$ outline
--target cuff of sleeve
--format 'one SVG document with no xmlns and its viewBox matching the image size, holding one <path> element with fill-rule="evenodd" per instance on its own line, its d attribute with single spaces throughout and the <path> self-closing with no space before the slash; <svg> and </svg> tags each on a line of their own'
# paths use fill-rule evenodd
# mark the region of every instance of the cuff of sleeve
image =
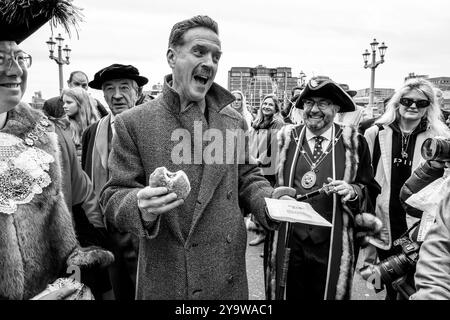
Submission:
<svg viewBox="0 0 450 320">
<path fill-rule="evenodd" d="M 139 208 L 141 221 L 145 231 L 146 231 L 149 238 L 154 238 L 157 234 L 159 230 L 160 223 L 161 217 L 160 219 L 160 215 L 151 215 L 144 211 Z M 144 219 L 144 215 L 148 217 L 152 217 L 155 219 Z"/>
<path fill-rule="evenodd" d="M 348 202 L 351 209 L 358 209 L 360 205 L 362 197 L 362 190 L 360 186 L 356 184 L 351 184 L 351 186 L 353 189 L 355 193 L 355 196 L 347 201 Z"/>
<path fill-rule="evenodd" d="M 281 224 L 281 222 L 279 221 L 273 220 L 268 213 L 268 209 L 267 206 L 264 206 L 264 208 L 266 219 L 267 224 L 270 230 L 277 230 Z"/>
</svg>

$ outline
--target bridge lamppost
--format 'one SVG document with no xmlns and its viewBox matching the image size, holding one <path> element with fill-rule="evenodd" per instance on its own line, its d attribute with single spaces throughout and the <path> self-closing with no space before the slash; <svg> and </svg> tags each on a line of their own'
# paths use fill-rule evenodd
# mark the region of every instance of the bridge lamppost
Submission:
<svg viewBox="0 0 450 320">
<path fill-rule="evenodd" d="M 47 42 L 46 42 L 48 46 L 50 54 L 49 58 L 53 60 L 58 64 L 59 72 L 59 89 L 61 95 L 63 88 L 63 64 L 70 64 L 70 54 L 71 50 L 66 43 L 63 49 L 63 44 L 64 38 L 62 38 L 61 34 L 57 34 L 59 35 L 54 39 L 58 42 L 56 43 L 51 36 Z M 57 56 L 54 55 L 54 50 L 57 43 Z M 64 53 L 64 59 L 63 56 L 63 51 Z"/>
<path fill-rule="evenodd" d="M 301 69 L 297 83 L 297 85 L 301 87 L 302 89 L 305 83 L 304 79 L 306 76 L 306 75 Z"/>
<path fill-rule="evenodd" d="M 378 47 L 379 44 L 375 39 L 370 44 L 372 52 L 371 54 L 367 49 L 363 54 L 364 64 L 364 68 L 371 68 L 371 77 L 369 97 L 369 103 L 370 111 L 373 112 L 374 100 L 374 92 L 375 74 L 375 70 L 377 66 L 384 62 L 384 58 L 387 47 L 384 42 Z M 379 50 L 380 56 L 380 60 L 376 62 L 376 53 L 377 47 Z M 372 60 L 370 64 L 368 62 L 370 54 L 372 56 Z"/>
</svg>

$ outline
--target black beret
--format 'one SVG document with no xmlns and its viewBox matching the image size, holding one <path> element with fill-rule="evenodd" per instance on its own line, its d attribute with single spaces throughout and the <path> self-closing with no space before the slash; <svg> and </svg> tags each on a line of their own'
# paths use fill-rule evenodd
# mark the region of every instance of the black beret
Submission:
<svg viewBox="0 0 450 320">
<path fill-rule="evenodd" d="M 117 79 L 130 79 L 135 80 L 138 86 L 141 87 L 148 83 L 148 79 L 145 77 L 139 75 L 138 69 L 131 65 L 113 64 L 113 65 L 106 67 L 102 69 L 96 73 L 93 80 L 88 84 L 90 88 L 101 90 L 102 88 L 102 84 L 107 81 Z"/>
</svg>

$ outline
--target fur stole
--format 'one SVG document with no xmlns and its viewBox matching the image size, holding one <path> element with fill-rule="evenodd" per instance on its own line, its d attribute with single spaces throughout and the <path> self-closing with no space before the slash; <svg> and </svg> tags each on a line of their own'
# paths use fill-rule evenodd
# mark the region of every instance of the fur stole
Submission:
<svg viewBox="0 0 450 320">
<path fill-rule="evenodd" d="M 28 202 L 18 204 L 16 210 L 10 214 L 0 212 L 0 298 L 9 299 L 29 299 L 45 289 L 48 284 L 65 274 L 68 266 L 109 265 L 114 259 L 111 253 L 98 248 L 80 248 L 74 230 L 71 214 L 68 210 L 61 191 L 61 178 L 58 141 L 53 126 L 41 112 L 33 109 L 26 104 L 21 103 L 8 113 L 7 123 L 1 132 L 23 139 L 25 147 L 39 149 L 52 157 L 54 161 L 50 162 L 46 171 L 50 179 L 50 184 L 32 196 Z"/>
</svg>

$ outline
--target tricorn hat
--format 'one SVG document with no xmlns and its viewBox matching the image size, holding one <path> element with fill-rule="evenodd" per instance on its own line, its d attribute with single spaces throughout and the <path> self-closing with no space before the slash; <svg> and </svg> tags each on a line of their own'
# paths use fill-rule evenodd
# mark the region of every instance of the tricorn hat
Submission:
<svg viewBox="0 0 450 320">
<path fill-rule="evenodd" d="M 27 38 L 36 31 L 49 20 L 52 28 L 61 24 L 70 36 L 70 26 L 77 28 L 78 22 L 82 20 L 81 9 L 72 5 L 72 0 L 2 0 L 0 3 L 0 41 L 14 41 L 18 44 Z"/>
<path fill-rule="evenodd" d="M 312 78 L 307 84 L 304 90 L 300 93 L 299 97 L 296 102 L 295 107 L 298 108 L 303 109 L 303 99 L 310 97 L 320 97 L 330 99 L 334 103 L 340 107 L 339 112 L 348 112 L 355 111 L 356 106 L 350 95 L 338 84 L 333 81 L 327 77 L 322 77 L 318 78 Z"/>
<path fill-rule="evenodd" d="M 119 79 L 130 79 L 135 80 L 139 87 L 143 86 L 148 83 L 148 79 L 145 77 L 139 75 L 138 69 L 131 65 L 113 64 L 112 65 L 104 68 L 99 71 L 94 75 L 94 79 L 88 83 L 89 87 L 95 89 L 102 90 L 102 84 L 108 80 Z"/>
</svg>

